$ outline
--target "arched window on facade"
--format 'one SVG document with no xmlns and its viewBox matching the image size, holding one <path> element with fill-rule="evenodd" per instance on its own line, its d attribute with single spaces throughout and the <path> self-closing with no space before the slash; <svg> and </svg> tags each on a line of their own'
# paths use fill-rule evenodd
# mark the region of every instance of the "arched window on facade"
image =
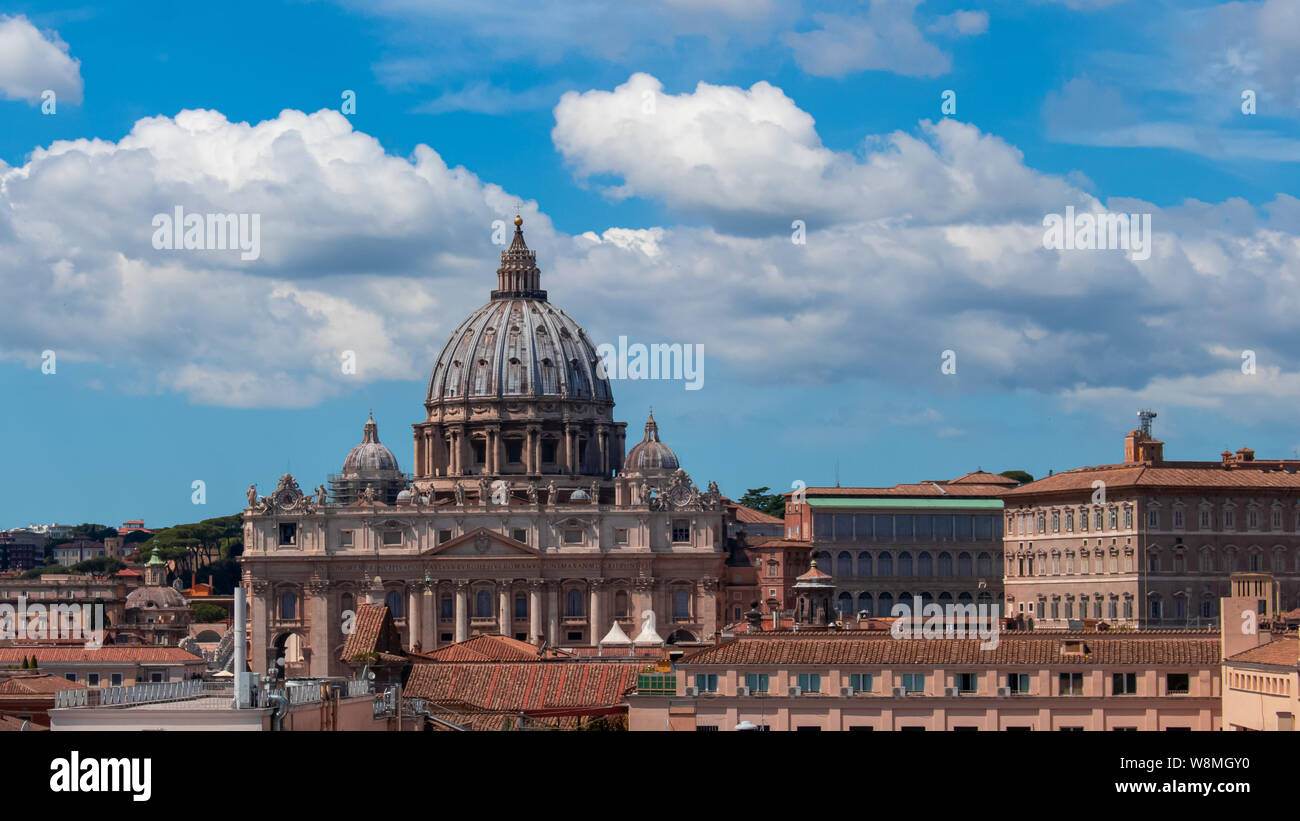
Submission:
<svg viewBox="0 0 1300 821">
<path fill-rule="evenodd" d="M 853 563 L 851 554 L 846 551 L 843 551 L 838 554 L 835 568 L 834 575 L 843 578 L 847 578 L 853 576 L 852 567 Z"/>
<path fill-rule="evenodd" d="M 488 618 L 492 617 L 492 599 L 491 592 L 485 589 L 481 589 L 475 592 L 475 617 Z"/>
<path fill-rule="evenodd" d="M 402 609 L 402 598 L 400 593 L 395 590 L 389 590 L 385 597 L 385 603 L 394 619 L 401 618 L 403 614 Z"/>
<path fill-rule="evenodd" d="M 899 554 L 897 563 L 899 576 L 911 576 L 913 572 L 912 555 L 908 552 L 904 551 Z"/>
<path fill-rule="evenodd" d="M 847 592 L 842 592 L 837 598 L 837 608 L 841 618 L 847 618 L 853 614 L 853 598 L 851 594 Z"/>
<path fill-rule="evenodd" d="M 287 591 L 280 596 L 280 618 L 284 620 L 293 620 L 297 618 L 297 597 L 295 593 Z"/>
<path fill-rule="evenodd" d="M 679 620 L 689 620 L 690 616 L 690 596 L 688 591 L 683 589 L 675 590 L 673 602 L 673 609 L 674 619 Z"/>
<path fill-rule="evenodd" d="M 863 613 L 869 616 L 873 614 L 872 604 L 873 606 L 872 594 L 864 592 L 859 594 L 858 599 L 858 612 Z"/>
<path fill-rule="evenodd" d="M 870 553 L 866 551 L 861 551 L 858 557 L 858 577 L 863 578 L 870 578 L 872 575 L 872 558 Z"/>
<path fill-rule="evenodd" d="M 570 588 L 566 593 L 566 598 L 565 613 L 566 617 L 574 618 L 581 617 L 584 612 L 582 591 L 575 588 Z"/>
<path fill-rule="evenodd" d="M 877 561 L 878 569 L 878 575 L 884 577 L 894 576 L 892 553 L 887 551 L 880 553 Z"/>
</svg>

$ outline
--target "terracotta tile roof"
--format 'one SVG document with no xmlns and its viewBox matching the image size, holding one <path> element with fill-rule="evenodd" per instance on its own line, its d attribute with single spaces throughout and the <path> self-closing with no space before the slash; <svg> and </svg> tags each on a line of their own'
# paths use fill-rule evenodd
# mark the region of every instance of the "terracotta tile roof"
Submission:
<svg viewBox="0 0 1300 821">
<path fill-rule="evenodd" d="M 565 708 L 598 708 L 618 705 L 635 685 L 637 675 L 645 666 L 645 662 L 626 663 L 618 662 L 557 660 L 525 662 L 418 663 L 413 666 L 404 691 L 405 696 L 443 703 L 460 703 L 486 710 L 519 712 Z"/>
<path fill-rule="evenodd" d="M 544 656 L 539 656 L 537 647 L 527 642 L 497 634 L 484 634 L 422 654 L 422 657 L 441 662 L 525 661 L 535 661 L 543 657 L 559 657 L 557 653 L 549 648 Z"/>
<path fill-rule="evenodd" d="M 389 654 L 404 656 L 400 635 L 395 626 L 390 612 L 386 605 L 363 604 L 358 607 L 353 624 L 353 631 L 348 635 L 339 656 L 344 662 L 353 660 L 360 656 L 375 654 Z"/>
<path fill-rule="evenodd" d="M 733 503 L 727 506 L 733 511 L 737 521 L 745 523 L 783 524 L 785 519 L 769 515 L 769 514 L 741 505 Z"/>
<path fill-rule="evenodd" d="M 0 696 L 9 695 L 32 695 L 49 694 L 68 689 L 86 689 L 84 684 L 71 682 L 63 678 L 49 674 L 25 674 L 0 679 Z"/>
<path fill-rule="evenodd" d="M 81 647 L 33 646 L 0 647 L 0 664 L 21 664 L 23 658 L 29 658 L 34 655 L 40 664 L 79 663 L 167 663 L 201 662 L 201 658 L 177 647 L 137 646 L 107 646 L 92 650 Z"/>
<path fill-rule="evenodd" d="M 26 722 L 15 717 L 4 715 L 0 715 L 0 731 L 18 731 L 23 730 L 23 726 Z M 27 731 L 48 731 L 48 727 L 37 725 L 34 722 L 27 725 Z"/>
<path fill-rule="evenodd" d="M 1154 465 L 1122 463 L 1077 468 L 1052 475 L 1007 491 L 1003 495 L 1010 498 L 1057 492 L 1092 490 L 1092 483 L 1097 480 L 1105 481 L 1108 489 L 1133 487 L 1152 488 L 1224 489 L 1229 490 L 1257 489 L 1261 491 L 1287 489 L 1300 490 L 1300 472 L 1292 472 L 1263 465 L 1251 467 L 1251 463 L 1236 463 L 1230 468 L 1218 462 L 1163 462 Z"/>
<path fill-rule="evenodd" d="M 1278 637 L 1266 644 L 1250 649 L 1229 657 L 1228 662 L 1242 662 L 1275 665 L 1295 669 L 1300 663 L 1300 640 L 1293 636 Z"/>
<path fill-rule="evenodd" d="M 1017 480 L 998 474 L 982 471 L 975 471 L 963 475 L 949 481 L 948 484 L 975 484 L 1013 487 L 1019 484 Z"/>
<path fill-rule="evenodd" d="M 924 498 L 957 496 L 962 497 L 998 497 L 1008 492 L 1016 484 L 981 484 L 969 483 L 956 485 L 942 482 L 901 483 L 890 487 L 846 487 L 806 488 L 806 494 L 810 497 L 917 497 Z"/>
<path fill-rule="evenodd" d="M 757 665 L 959 665 L 982 666 L 1022 665 L 1032 666 L 1061 665 L 1137 665 L 1218 666 L 1221 657 L 1217 633 L 1199 632 L 1172 637 L 1169 633 L 1153 636 L 1120 636 L 1097 634 L 1001 635 L 997 648 L 984 650 L 979 639 L 896 639 L 887 635 L 857 636 L 853 635 L 796 637 L 788 634 L 741 636 L 683 658 L 678 664 Z M 1063 653 L 1065 641 L 1081 641 L 1088 649 L 1088 655 Z"/>
</svg>

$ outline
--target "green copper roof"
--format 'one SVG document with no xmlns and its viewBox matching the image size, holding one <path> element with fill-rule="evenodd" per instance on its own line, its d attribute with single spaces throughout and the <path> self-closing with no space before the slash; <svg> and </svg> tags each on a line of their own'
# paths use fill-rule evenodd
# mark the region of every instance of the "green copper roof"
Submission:
<svg viewBox="0 0 1300 821">
<path fill-rule="evenodd" d="M 153 552 L 149 561 L 145 564 L 150 565 L 162 565 L 166 563 L 162 560 L 160 556 L 157 552 Z"/>
<path fill-rule="evenodd" d="M 973 498 L 916 498 L 896 497 L 874 498 L 810 497 L 806 502 L 814 508 L 837 508 L 841 509 L 858 508 L 891 509 L 966 509 L 1001 510 L 1004 506 L 1001 499 Z"/>
</svg>

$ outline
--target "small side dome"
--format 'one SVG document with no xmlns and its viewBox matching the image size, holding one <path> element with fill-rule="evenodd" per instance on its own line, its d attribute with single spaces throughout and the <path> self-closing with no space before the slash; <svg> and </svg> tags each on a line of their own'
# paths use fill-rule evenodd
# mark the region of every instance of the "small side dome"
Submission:
<svg viewBox="0 0 1300 821">
<path fill-rule="evenodd" d="M 658 427 L 651 410 L 646 424 L 643 440 L 637 444 L 628 452 L 624 465 L 624 473 L 631 475 L 667 475 L 681 467 L 674 451 L 659 439 Z"/>
<path fill-rule="evenodd" d="M 186 608 L 188 604 L 182 594 L 170 587 L 163 586 L 161 587 L 143 587 L 135 589 L 126 597 L 125 606 L 126 610 L 143 609 Z"/>
<path fill-rule="evenodd" d="M 568 499 L 569 503 L 585 503 L 590 502 L 590 497 L 587 492 L 579 488 L 571 493 Z"/>
<path fill-rule="evenodd" d="M 344 462 L 341 473 L 344 477 L 386 471 L 399 472 L 399 465 L 393 453 L 384 445 L 380 443 L 376 425 L 372 414 L 363 428 L 363 440 L 349 452 Z"/>
</svg>

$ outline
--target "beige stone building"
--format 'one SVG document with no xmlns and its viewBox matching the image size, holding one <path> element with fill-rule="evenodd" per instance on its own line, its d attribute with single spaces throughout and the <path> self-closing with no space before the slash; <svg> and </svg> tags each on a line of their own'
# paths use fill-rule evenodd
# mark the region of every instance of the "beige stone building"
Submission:
<svg viewBox="0 0 1300 821">
<path fill-rule="evenodd" d="M 660 635 L 671 642 L 711 641 L 718 628 L 717 588 L 725 557 L 722 498 L 715 484 L 701 492 L 660 437 L 652 415 L 641 441 L 624 454 L 624 423 L 613 421 L 613 393 L 586 332 L 541 291 L 539 271 L 516 218 L 515 240 L 503 256 L 492 298 L 455 328 L 436 361 L 414 432 L 414 472 L 405 476 L 371 418 L 339 473 L 307 495 L 287 473 L 265 498 L 250 486 L 245 521 L 244 581 L 251 602 L 250 663 L 258 672 L 282 660 L 286 674 L 344 674 L 339 653 L 359 603 L 386 603 L 407 647 L 426 651 L 480 633 L 498 633 L 538 644 L 594 646 L 616 621 L 633 634 L 644 610 L 654 612 Z"/>
<path fill-rule="evenodd" d="M 1142 627 L 1214 626 L 1218 623 L 1218 599 L 1228 595 L 1231 573 L 1271 573 L 1277 583 L 1274 606 L 1286 610 L 1300 601 L 1300 460 L 1257 460 L 1253 450 L 1224 451 L 1217 462 L 1168 461 L 1163 458 L 1163 443 L 1152 438 L 1148 416 L 1142 427 L 1127 434 L 1123 463 L 1079 468 L 1050 476 L 1003 493 L 1005 586 L 1008 614 L 1033 618 L 1035 626 L 1061 628 L 1086 619 Z"/>
</svg>

